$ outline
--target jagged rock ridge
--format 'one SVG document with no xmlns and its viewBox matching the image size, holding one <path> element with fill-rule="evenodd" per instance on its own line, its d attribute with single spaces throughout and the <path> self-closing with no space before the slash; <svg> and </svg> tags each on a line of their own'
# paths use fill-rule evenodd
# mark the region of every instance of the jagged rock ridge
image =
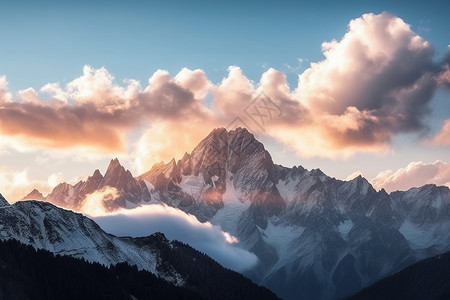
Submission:
<svg viewBox="0 0 450 300">
<path fill-rule="evenodd" d="M 51 193 L 47 197 L 43 197 L 39 191 L 35 190 L 25 197 L 24 200 L 44 200 L 52 203 L 58 206 L 77 211 L 83 206 L 86 196 L 94 192 L 108 187 L 115 188 L 120 196 L 112 200 L 104 199 L 103 205 L 107 211 L 113 211 L 119 208 L 123 207 L 127 208 L 134 207 L 139 204 L 147 202 L 151 200 L 150 194 L 144 182 L 133 177 L 130 171 L 125 169 L 116 158 L 111 160 L 104 177 L 98 169 L 85 181 L 81 181 L 74 185 L 69 184 L 64 182 L 55 187 Z"/>
</svg>

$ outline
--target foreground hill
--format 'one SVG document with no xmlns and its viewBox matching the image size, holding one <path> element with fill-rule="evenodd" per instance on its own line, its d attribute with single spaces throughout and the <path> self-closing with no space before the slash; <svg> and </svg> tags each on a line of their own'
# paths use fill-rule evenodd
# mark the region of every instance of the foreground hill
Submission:
<svg viewBox="0 0 450 300">
<path fill-rule="evenodd" d="M 397 273 L 386 278 L 364 289 L 353 296 L 348 298 L 348 300 L 370 300 L 383 299 L 387 300 L 408 299 L 442 299 L 450 299 L 450 252 L 421 261 L 410 266 Z"/>
<path fill-rule="evenodd" d="M 167 282 L 172 287 L 181 287 L 206 299 L 279 299 L 271 292 L 265 288 L 258 286 L 242 275 L 233 271 L 226 269 L 206 255 L 181 242 L 167 240 L 163 234 L 159 233 L 139 238 L 117 237 L 103 231 L 95 222 L 81 214 L 59 208 L 49 203 L 40 201 L 22 201 L 11 205 L 0 195 L 0 240 L 15 240 L 56 254 L 75 257 L 107 266 L 113 266 L 124 262 L 150 272 Z M 32 258 L 26 258 L 26 266 L 19 266 L 25 268 L 35 268 Z M 24 277 L 17 280 L 27 280 L 39 282 L 37 278 Z M 145 285 L 145 282 L 136 282 L 138 286 Z M 14 257 L 14 253 L 4 255 Z M 57 281 L 57 277 L 47 279 Z M 49 276 L 59 276 L 55 273 Z M 91 289 L 96 289 L 95 284 Z M 132 273 L 137 276 L 142 275 Z M 147 278 L 147 274 L 142 277 Z"/>
<path fill-rule="evenodd" d="M 14 240 L 0 241 L 0 298 L 1 299 L 47 299 L 96 299 L 100 300 L 129 299 L 204 299 L 200 294 L 183 287 L 175 286 L 149 272 L 132 267 L 124 262 L 108 268 L 98 263 L 93 263 L 67 256 L 59 256 L 45 250 L 38 250 Z"/>
</svg>

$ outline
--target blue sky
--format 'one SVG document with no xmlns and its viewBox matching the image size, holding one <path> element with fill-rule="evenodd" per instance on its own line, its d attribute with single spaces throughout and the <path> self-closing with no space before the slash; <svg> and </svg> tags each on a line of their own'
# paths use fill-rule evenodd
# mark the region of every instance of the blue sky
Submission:
<svg viewBox="0 0 450 300">
<path fill-rule="evenodd" d="M 117 79 L 134 78 L 145 82 L 156 69 L 165 69 L 174 75 L 183 67 L 203 69 L 213 82 L 219 82 L 227 73 L 227 67 L 231 65 L 240 66 L 249 78 L 256 81 L 269 66 L 285 72 L 291 84 L 296 84 L 297 73 L 307 67 L 309 62 L 322 60 L 321 43 L 342 37 L 350 20 L 369 12 L 378 13 L 389 11 L 411 24 L 413 29 L 435 46 L 438 54 L 442 54 L 448 44 L 449 13 L 450 9 L 448 1 L 432 1 L 424 5 L 423 1 L 410 1 L 403 3 L 388 1 L 225 1 L 132 1 L 1 1 L 0 26 L 2 41 L 0 49 L 0 73 L 7 75 L 11 90 L 42 86 L 48 82 L 65 82 L 79 76 L 82 68 L 86 63 L 95 67 L 105 66 Z M 304 60 L 301 65 L 298 61 L 299 57 Z M 287 65 L 295 69 L 290 71 Z"/>
<path fill-rule="evenodd" d="M 292 92 L 297 86 L 298 76 L 310 67 L 310 63 L 324 61 L 322 43 L 341 39 L 348 30 L 349 22 L 367 13 L 379 14 L 388 11 L 410 25 L 412 31 L 431 43 L 435 53 L 432 60 L 441 61 L 450 43 L 450 3 L 446 1 L 410 1 L 405 3 L 398 1 L 222 1 L 4 1 L 0 0 L 0 76 L 6 76 L 9 91 L 16 100 L 20 91 L 32 87 L 36 92 L 48 83 L 58 83 L 61 88 L 83 75 L 83 67 L 88 64 L 94 70 L 105 68 L 118 86 L 127 86 L 129 78 L 138 80 L 144 90 L 150 77 L 159 69 L 166 70 L 174 77 L 183 68 L 202 70 L 213 85 L 219 85 L 229 74 L 229 66 L 238 66 L 246 78 L 257 85 L 263 73 L 272 68 L 284 73 Z M 299 154 L 296 150 L 288 147 L 274 136 L 263 139 L 276 162 L 289 166 L 300 164 L 308 168 L 319 167 L 328 174 L 343 179 L 355 172 L 359 172 L 371 179 L 384 170 L 405 168 L 412 162 L 434 163 L 438 159 L 446 164 L 450 162 L 450 150 L 448 146 L 431 147 L 417 141 L 436 135 L 450 115 L 449 89 L 437 88 L 428 106 L 430 113 L 421 119 L 429 129 L 393 135 L 386 150 L 381 154 L 359 151 L 345 157 L 312 157 Z M 104 170 L 111 156 L 118 156 L 127 167 L 138 173 L 133 156 L 138 152 L 136 144 L 142 132 L 135 128 L 127 132 L 126 139 L 130 146 L 127 151 L 96 154 L 83 159 L 78 148 L 67 147 L 53 151 L 52 146 L 33 145 L 29 149 L 23 146 L 0 146 L 0 167 L 6 173 L 4 182 L 24 189 L 33 186 L 42 188 L 45 182 L 56 182 L 60 179 L 71 180 L 78 176 L 89 175 L 96 168 Z M 46 102 L 51 95 L 40 91 L 38 96 Z M 8 143 L 19 135 L 3 135 Z M 140 130 L 149 124 L 145 122 L 138 125 Z M 71 151 L 77 152 L 77 159 L 70 156 Z"/>
</svg>

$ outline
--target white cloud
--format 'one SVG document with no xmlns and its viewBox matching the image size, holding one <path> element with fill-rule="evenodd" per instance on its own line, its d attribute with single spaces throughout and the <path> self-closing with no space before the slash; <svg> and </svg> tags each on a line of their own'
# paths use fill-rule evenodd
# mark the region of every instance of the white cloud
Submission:
<svg viewBox="0 0 450 300">
<path fill-rule="evenodd" d="M 98 216 L 93 218 L 104 230 L 118 236 L 130 236 L 134 237 L 150 235 L 155 232 L 163 232 L 170 240 L 178 240 L 187 243 L 198 250 L 204 252 L 224 266 L 240 272 L 244 271 L 256 265 L 258 260 L 254 254 L 238 247 L 237 239 L 228 233 L 222 231 L 220 227 L 211 225 L 209 222 L 203 223 L 199 222 L 194 216 L 187 214 L 178 209 L 162 205 L 147 205 L 130 210 L 122 210 L 115 213 L 102 216 Z"/>
<path fill-rule="evenodd" d="M 50 175 L 45 179 L 34 179 L 30 178 L 28 168 L 19 171 L 13 170 L 7 167 L 0 166 L 0 191 L 3 195 L 10 203 L 15 202 L 20 200 L 30 192 L 34 189 L 37 189 L 45 195 L 49 193 L 57 184 L 64 180 L 64 178 L 61 173 L 55 173 Z"/>
<path fill-rule="evenodd" d="M 294 97 L 310 112 L 311 116 L 303 127 L 290 128 L 285 137 L 279 136 L 286 142 L 291 141 L 295 149 L 303 155 L 332 157 L 347 156 L 359 151 L 377 151 L 387 148 L 392 137 L 401 132 L 424 130 L 423 117 L 429 112 L 428 103 L 435 88 L 433 49 L 430 44 L 414 33 L 403 20 L 387 13 L 377 15 L 367 14 L 350 22 L 348 31 L 340 41 L 325 42 L 322 46 L 325 58 L 322 62 L 314 63 L 299 76 L 299 84 Z"/>
<path fill-rule="evenodd" d="M 228 69 L 228 76 L 222 80 L 220 84 L 214 87 L 212 91 L 214 96 L 213 106 L 218 118 L 228 118 L 230 119 L 241 114 L 243 108 L 252 100 L 255 89 L 253 82 L 244 75 L 241 68 L 236 66 L 230 66 Z"/>
<path fill-rule="evenodd" d="M 359 176 L 363 176 L 361 171 L 356 171 L 346 177 L 345 181 L 349 181 L 354 179 L 355 178 Z"/>
<path fill-rule="evenodd" d="M 439 161 L 432 163 L 412 162 L 406 167 L 394 171 L 392 170 L 387 170 L 379 173 L 371 182 L 376 189 L 384 188 L 386 191 L 391 192 L 397 190 L 406 190 L 415 187 L 419 187 L 431 183 L 439 185 L 445 185 L 450 187 L 450 163 Z"/>
<path fill-rule="evenodd" d="M 120 195 L 117 189 L 109 186 L 107 186 L 99 190 L 98 190 L 90 194 L 87 194 L 81 205 L 79 211 L 83 213 L 87 214 L 91 216 L 97 216 L 107 214 L 107 210 L 103 204 L 108 201 L 112 201 L 119 197 Z"/>
<path fill-rule="evenodd" d="M 12 101 L 12 96 L 10 92 L 8 90 L 8 83 L 6 77 L 6 76 L 2 75 L 4 76 L 0 76 L 0 104 L 10 102 Z"/>
<path fill-rule="evenodd" d="M 67 104 L 67 100 L 68 96 L 67 92 L 62 89 L 59 84 L 60 83 L 49 83 L 45 85 L 40 89 L 40 92 L 45 93 L 51 94 L 52 95 L 52 99 L 55 99 Z"/>
</svg>

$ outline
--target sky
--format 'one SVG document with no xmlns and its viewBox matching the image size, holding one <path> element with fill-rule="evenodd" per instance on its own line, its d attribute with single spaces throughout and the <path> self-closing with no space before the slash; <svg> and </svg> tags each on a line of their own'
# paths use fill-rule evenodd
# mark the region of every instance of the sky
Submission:
<svg viewBox="0 0 450 300">
<path fill-rule="evenodd" d="M 150 169 L 154 163 L 177 158 L 188 152 L 215 127 L 247 126 L 266 147 L 275 162 L 286 166 L 301 165 L 307 169 L 318 168 L 333 177 L 346 180 L 362 173 L 377 189 L 384 188 L 389 191 L 432 183 L 450 185 L 450 33 L 450 4 L 446 1 L 409 1 L 405 3 L 398 1 L 225 1 L 0 1 L 0 191 L 10 202 L 18 200 L 34 188 L 46 193 L 63 180 L 73 183 L 85 178 L 97 169 L 104 173 L 110 159 L 117 157 L 136 176 Z"/>
</svg>

